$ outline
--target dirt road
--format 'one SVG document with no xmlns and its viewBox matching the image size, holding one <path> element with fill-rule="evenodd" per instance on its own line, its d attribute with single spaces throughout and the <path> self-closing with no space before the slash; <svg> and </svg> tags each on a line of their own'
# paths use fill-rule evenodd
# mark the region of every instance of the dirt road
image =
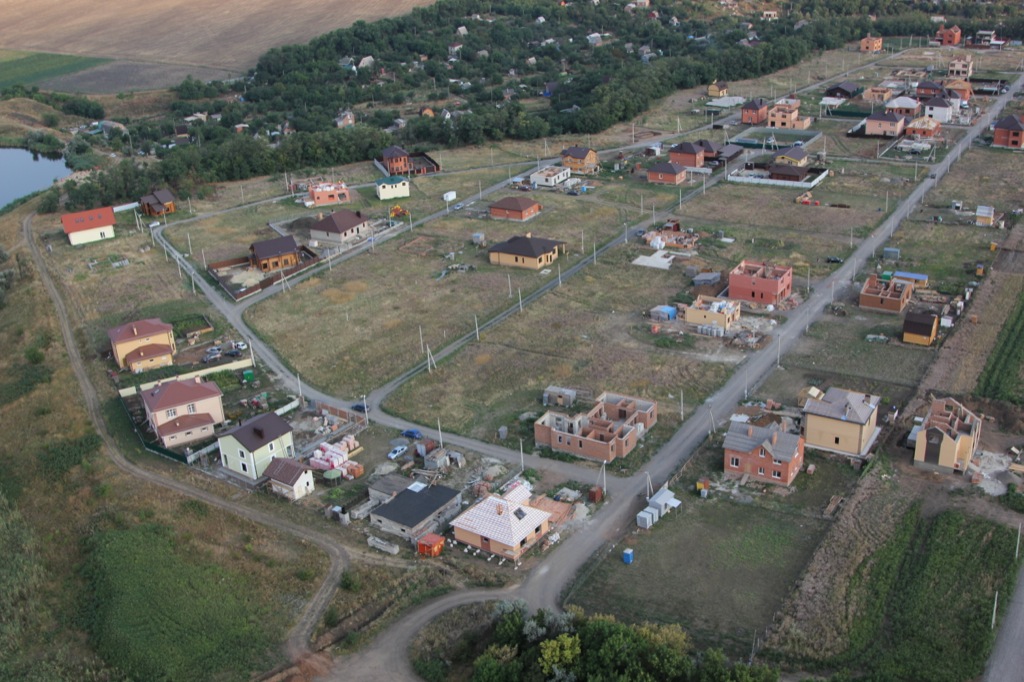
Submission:
<svg viewBox="0 0 1024 682">
<path fill-rule="evenodd" d="M 138 466 L 127 460 L 107 431 L 101 412 L 100 399 L 86 372 L 84 363 L 75 342 L 68 313 L 62 297 L 48 271 L 36 241 L 32 234 L 32 220 L 36 213 L 30 213 L 23 221 L 23 235 L 29 246 L 33 261 L 46 290 L 53 303 L 71 366 L 81 389 L 87 413 L 96 431 L 102 439 L 104 453 L 119 469 L 136 478 L 165 488 L 306 541 L 323 550 L 331 562 L 328 573 L 320 587 L 306 606 L 302 615 L 290 631 L 286 647 L 291 660 L 296 661 L 308 654 L 311 635 L 336 590 L 341 576 L 350 561 L 346 552 L 333 538 L 275 516 L 229 501 L 214 494 Z"/>
</svg>

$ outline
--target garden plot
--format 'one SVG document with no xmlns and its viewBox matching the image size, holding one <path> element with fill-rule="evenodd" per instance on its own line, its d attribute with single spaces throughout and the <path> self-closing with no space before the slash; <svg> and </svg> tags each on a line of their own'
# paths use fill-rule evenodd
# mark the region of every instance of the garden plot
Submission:
<svg viewBox="0 0 1024 682">
<path fill-rule="evenodd" d="M 636 333 L 643 321 L 641 311 L 670 299 L 681 287 L 681 274 L 628 266 L 636 249 L 618 249 L 599 258 L 599 263 L 547 294 L 542 300 L 481 335 L 481 341 L 472 343 L 432 373 L 422 373 L 392 395 L 387 404 L 388 410 L 418 423 L 431 423 L 439 417 L 446 428 L 476 438 L 493 441 L 499 426 L 510 426 L 510 433 L 532 443 L 532 415 L 539 416 L 541 393 L 550 384 L 570 386 L 598 393 L 606 390 L 658 400 L 666 405 L 678 403 L 679 390 L 685 389 L 687 404 L 697 404 L 723 381 L 731 369 L 729 362 L 706 362 L 722 344 L 708 339 L 698 339 L 692 348 L 654 346 L 649 335 Z M 659 426 L 675 418 L 670 407 L 659 410 Z"/>
</svg>

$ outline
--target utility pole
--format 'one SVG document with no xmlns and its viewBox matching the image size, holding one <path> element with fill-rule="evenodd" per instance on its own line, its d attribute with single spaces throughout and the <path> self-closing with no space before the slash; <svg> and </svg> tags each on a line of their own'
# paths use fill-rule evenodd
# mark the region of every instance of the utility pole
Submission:
<svg viewBox="0 0 1024 682">
<path fill-rule="evenodd" d="M 511 281 L 510 274 L 507 275 L 508 278 L 509 296 L 509 298 L 512 298 L 513 294 Z"/>
<path fill-rule="evenodd" d="M 478 317 L 475 313 L 474 317 L 475 329 L 476 340 L 479 342 L 480 338 L 479 330 Z"/>
<path fill-rule="evenodd" d="M 439 417 L 438 416 L 437 421 L 439 437 L 439 447 L 443 449 L 443 434 L 441 430 L 441 425 Z"/>
<path fill-rule="evenodd" d="M 523 304 L 521 292 L 521 288 L 519 288 L 518 290 L 517 288 L 519 299 L 519 309 L 522 314 L 523 311 Z"/>
</svg>

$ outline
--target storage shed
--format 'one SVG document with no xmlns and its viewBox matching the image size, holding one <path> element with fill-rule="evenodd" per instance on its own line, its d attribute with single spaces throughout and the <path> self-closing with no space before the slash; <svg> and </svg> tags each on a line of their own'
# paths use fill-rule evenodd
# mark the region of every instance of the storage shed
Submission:
<svg viewBox="0 0 1024 682">
<path fill-rule="evenodd" d="M 661 321 L 661 322 L 673 320 L 677 319 L 677 311 L 674 306 L 664 305 L 658 305 L 649 310 L 649 317 L 654 321 Z"/>
<path fill-rule="evenodd" d="M 432 533 L 428 533 L 417 540 L 417 553 L 422 556 L 431 557 L 436 557 L 440 555 L 444 546 L 444 538 L 438 534 Z"/>
</svg>

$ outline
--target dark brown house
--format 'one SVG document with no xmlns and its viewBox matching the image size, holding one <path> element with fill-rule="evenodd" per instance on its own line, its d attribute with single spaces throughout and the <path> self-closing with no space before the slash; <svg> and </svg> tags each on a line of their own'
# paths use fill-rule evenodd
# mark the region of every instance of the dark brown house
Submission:
<svg viewBox="0 0 1024 682">
<path fill-rule="evenodd" d="M 298 264 L 300 260 L 299 249 L 293 237 L 289 235 L 253 243 L 250 247 L 250 260 L 253 267 L 265 272 L 269 272 L 292 267 Z"/>
</svg>

